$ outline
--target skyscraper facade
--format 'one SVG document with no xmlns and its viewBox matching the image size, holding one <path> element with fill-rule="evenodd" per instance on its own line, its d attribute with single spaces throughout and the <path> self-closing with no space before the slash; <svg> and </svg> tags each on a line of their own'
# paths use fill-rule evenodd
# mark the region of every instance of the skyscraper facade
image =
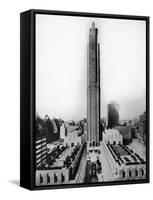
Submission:
<svg viewBox="0 0 153 200">
<path fill-rule="evenodd" d="M 115 126 L 119 125 L 119 104 L 117 102 L 113 101 L 109 103 L 108 106 L 108 127 L 111 128 L 115 127 Z"/>
<path fill-rule="evenodd" d="M 92 26 L 89 32 L 88 54 L 88 58 L 87 75 L 87 126 L 88 136 L 88 140 L 90 147 L 93 146 L 99 146 L 99 138 L 100 118 L 100 45 L 98 42 L 98 30 L 95 26 L 95 24 L 93 21 Z"/>
</svg>

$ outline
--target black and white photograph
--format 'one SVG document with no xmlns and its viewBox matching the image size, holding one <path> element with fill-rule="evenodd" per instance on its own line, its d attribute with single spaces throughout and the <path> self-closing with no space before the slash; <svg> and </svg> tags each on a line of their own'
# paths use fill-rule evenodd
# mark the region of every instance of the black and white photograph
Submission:
<svg viewBox="0 0 153 200">
<path fill-rule="evenodd" d="M 28 200 L 32 199 L 41 200 L 53 199 L 62 200 L 150 200 L 153 192 L 153 162 L 152 155 L 153 139 L 152 135 L 153 129 L 153 96 L 151 87 L 153 86 L 153 72 L 151 64 L 153 41 L 150 36 L 153 31 L 153 14 L 152 9 L 153 1 L 149 0 L 93 0 L 84 1 L 80 0 L 75 1 L 69 0 L 17 0 L 11 1 L 7 0 L 1 2 L 1 8 L 0 17 L 1 21 L 0 42 L 1 68 L 0 79 L 0 116 L 1 128 L 0 133 L 1 137 L 0 152 L 0 200 Z"/>
<path fill-rule="evenodd" d="M 35 16 L 35 74 L 36 90 L 35 97 L 36 99 L 34 147 L 35 166 L 35 186 L 50 186 L 74 184 L 89 184 L 121 182 L 145 181 L 147 176 L 147 156 L 148 134 L 146 126 L 147 122 L 146 81 L 146 65 L 147 61 L 146 50 L 146 20 L 99 17 L 69 16 L 37 13 Z"/>
</svg>

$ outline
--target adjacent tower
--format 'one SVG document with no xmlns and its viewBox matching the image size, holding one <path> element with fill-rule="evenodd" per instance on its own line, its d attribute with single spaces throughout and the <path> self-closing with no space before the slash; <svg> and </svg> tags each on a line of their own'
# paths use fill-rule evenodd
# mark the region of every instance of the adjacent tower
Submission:
<svg viewBox="0 0 153 200">
<path fill-rule="evenodd" d="M 113 101 L 111 101 L 108 105 L 108 127 L 111 128 L 115 127 L 115 126 L 119 125 L 119 104 L 117 102 Z"/>
<path fill-rule="evenodd" d="M 88 138 L 88 142 L 90 147 L 99 146 L 99 137 L 100 117 L 100 45 L 98 42 L 98 30 L 95 26 L 95 24 L 93 21 L 92 26 L 89 32 L 88 54 L 88 58 L 87 75 L 87 120 Z"/>
</svg>

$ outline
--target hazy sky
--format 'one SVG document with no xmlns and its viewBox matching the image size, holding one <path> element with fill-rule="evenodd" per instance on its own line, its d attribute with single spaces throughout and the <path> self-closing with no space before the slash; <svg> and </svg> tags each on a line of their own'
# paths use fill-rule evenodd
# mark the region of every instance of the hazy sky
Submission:
<svg viewBox="0 0 153 200">
<path fill-rule="evenodd" d="M 47 114 L 51 117 L 59 117 L 69 121 L 71 119 L 78 120 L 86 116 L 87 104 L 87 46 L 89 34 L 89 29 L 93 21 L 94 21 L 99 31 L 98 35 L 100 44 L 101 78 L 101 116 L 107 116 L 107 105 L 109 101 L 116 100 L 119 104 L 119 109 L 120 119 L 128 119 L 139 115 L 145 110 L 146 104 L 145 100 L 146 86 L 145 82 L 146 80 L 146 45 L 145 41 L 146 35 L 146 25 L 144 21 L 129 20 L 109 19 L 64 16 L 44 15 L 36 15 L 36 109 L 40 116 Z"/>
</svg>

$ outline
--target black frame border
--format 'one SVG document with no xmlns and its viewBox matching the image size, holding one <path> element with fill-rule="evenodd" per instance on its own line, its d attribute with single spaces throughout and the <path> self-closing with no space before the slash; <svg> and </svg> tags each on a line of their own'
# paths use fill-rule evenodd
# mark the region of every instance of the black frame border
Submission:
<svg viewBox="0 0 153 200">
<path fill-rule="evenodd" d="M 149 75 L 150 57 L 150 20 L 149 16 L 126 15 L 110 14 L 93 13 L 79 12 L 66 11 L 44 10 L 34 9 L 27 11 L 20 14 L 20 126 L 20 186 L 32 190 L 53 189 L 72 188 L 76 188 L 85 187 L 119 185 L 131 184 L 150 183 L 150 132 L 149 126 L 150 122 L 150 73 Z M 36 84 L 35 80 L 36 72 L 36 62 L 35 64 L 36 56 L 36 40 L 35 42 L 36 16 L 37 14 L 48 15 L 72 16 L 77 17 L 86 17 L 103 18 L 107 18 L 127 20 L 142 20 L 146 22 L 146 120 L 147 125 L 146 128 L 146 134 L 147 132 L 146 141 L 146 179 L 144 180 L 113 181 L 107 182 L 95 183 L 85 184 L 87 183 L 75 184 L 69 184 L 41 186 L 35 186 L 35 169 L 34 165 L 35 161 L 34 151 L 35 131 L 35 120 L 36 106 L 35 99 L 36 93 L 35 88 Z"/>
</svg>

